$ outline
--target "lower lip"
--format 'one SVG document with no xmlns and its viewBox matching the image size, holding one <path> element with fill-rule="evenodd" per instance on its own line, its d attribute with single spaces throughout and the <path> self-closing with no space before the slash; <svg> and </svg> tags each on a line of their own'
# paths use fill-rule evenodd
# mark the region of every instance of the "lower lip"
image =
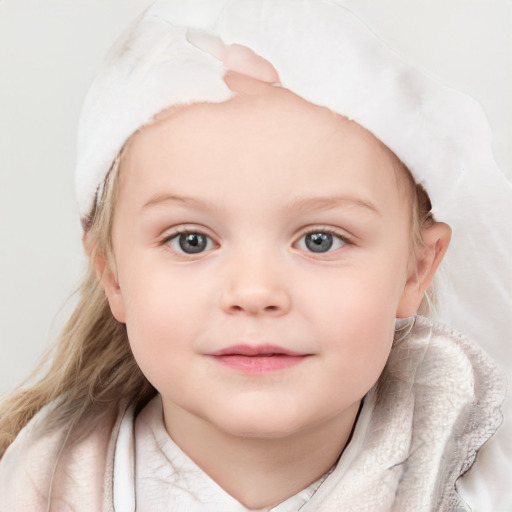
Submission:
<svg viewBox="0 0 512 512">
<path fill-rule="evenodd" d="M 242 372 L 252 374 L 260 374 L 273 372 L 292 367 L 301 363 L 308 356 L 295 356 L 282 354 L 255 356 L 248 356 L 235 354 L 233 355 L 210 356 L 217 362 L 223 365 Z"/>
</svg>

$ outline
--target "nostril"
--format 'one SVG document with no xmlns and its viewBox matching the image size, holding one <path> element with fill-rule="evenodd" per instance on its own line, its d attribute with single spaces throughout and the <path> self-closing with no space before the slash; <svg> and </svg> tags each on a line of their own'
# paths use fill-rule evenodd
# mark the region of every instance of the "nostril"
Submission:
<svg viewBox="0 0 512 512">
<path fill-rule="evenodd" d="M 276 305 L 272 305 L 266 306 L 262 308 L 255 306 L 248 305 L 247 307 L 242 306 L 234 304 L 230 306 L 229 310 L 233 313 L 248 312 L 246 313 L 254 314 L 260 312 L 269 313 L 278 312 L 280 309 L 280 307 Z"/>
<path fill-rule="evenodd" d="M 276 291 L 269 288 L 258 287 L 244 289 L 230 290 L 229 289 L 222 293 L 220 300 L 220 306 L 226 313 L 234 315 L 240 314 L 257 315 L 265 314 L 272 316 L 277 316 L 285 313 L 289 310 L 290 304 L 290 300 L 287 293 L 281 290 Z"/>
</svg>

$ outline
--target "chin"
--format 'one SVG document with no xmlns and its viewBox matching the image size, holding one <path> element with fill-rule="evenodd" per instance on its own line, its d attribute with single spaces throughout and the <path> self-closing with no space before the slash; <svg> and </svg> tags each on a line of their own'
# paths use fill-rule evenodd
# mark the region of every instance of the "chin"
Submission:
<svg viewBox="0 0 512 512">
<path fill-rule="evenodd" d="M 280 439 L 291 436 L 314 425 L 310 418 L 305 417 L 303 409 L 299 409 L 294 411 L 290 411 L 283 407 L 273 408 L 253 407 L 244 411 L 238 410 L 225 411 L 222 416 L 218 415 L 212 422 L 218 429 L 223 431 L 227 434 L 238 437 L 268 439 Z"/>
</svg>

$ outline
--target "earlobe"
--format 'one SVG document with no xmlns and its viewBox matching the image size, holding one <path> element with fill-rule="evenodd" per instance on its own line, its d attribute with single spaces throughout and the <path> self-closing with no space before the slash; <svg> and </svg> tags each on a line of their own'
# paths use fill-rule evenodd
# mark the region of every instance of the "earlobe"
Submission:
<svg viewBox="0 0 512 512">
<path fill-rule="evenodd" d="M 448 248 L 451 237 L 451 228 L 445 223 L 437 222 L 422 231 L 422 238 L 424 243 L 417 257 L 413 268 L 409 275 L 397 309 L 397 318 L 406 318 L 416 314 L 426 291 L 430 285 L 437 270 Z"/>
</svg>

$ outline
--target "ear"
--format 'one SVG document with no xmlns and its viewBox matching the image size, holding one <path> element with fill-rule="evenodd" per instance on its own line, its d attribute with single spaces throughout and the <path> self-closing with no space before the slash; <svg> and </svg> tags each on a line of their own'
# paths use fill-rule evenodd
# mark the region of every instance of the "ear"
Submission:
<svg viewBox="0 0 512 512">
<path fill-rule="evenodd" d="M 126 323 L 126 314 L 123 296 L 120 288 L 115 270 L 105 257 L 96 251 L 93 251 L 90 242 L 89 244 L 85 234 L 83 238 L 83 243 L 86 253 L 92 260 L 96 275 L 104 290 L 113 316 L 121 323 Z"/>
<path fill-rule="evenodd" d="M 448 248 L 451 237 L 451 228 L 445 223 L 437 222 L 430 226 L 422 230 L 422 237 L 424 245 L 420 250 L 411 269 L 397 309 L 396 318 L 406 318 L 412 316 L 417 313 L 425 292 L 430 285 L 437 269 L 443 258 Z"/>
</svg>

